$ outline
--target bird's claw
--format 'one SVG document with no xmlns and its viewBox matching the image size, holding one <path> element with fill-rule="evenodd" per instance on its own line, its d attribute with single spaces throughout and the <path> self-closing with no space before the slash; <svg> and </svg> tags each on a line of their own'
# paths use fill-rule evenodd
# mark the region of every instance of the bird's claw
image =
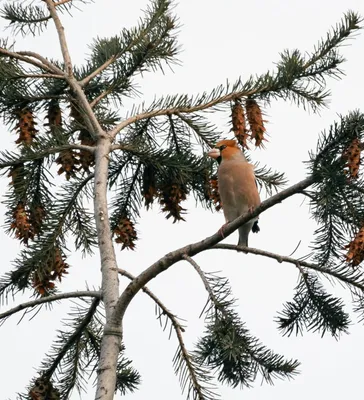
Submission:
<svg viewBox="0 0 364 400">
<path fill-rule="evenodd" d="M 228 224 L 230 222 L 226 222 L 226 223 L 222 225 L 218 232 L 219 232 L 219 233 L 224 240 L 225 237 L 224 233 L 224 229 Z"/>
</svg>

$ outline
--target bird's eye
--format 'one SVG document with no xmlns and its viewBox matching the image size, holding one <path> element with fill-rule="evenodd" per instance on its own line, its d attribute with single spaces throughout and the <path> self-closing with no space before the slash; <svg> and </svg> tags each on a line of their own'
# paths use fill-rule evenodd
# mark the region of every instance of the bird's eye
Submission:
<svg viewBox="0 0 364 400">
<path fill-rule="evenodd" d="M 228 146 L 224 145 L 221 145 L 219 148 L 220 151 L 222 151 Z"/>
</svg>

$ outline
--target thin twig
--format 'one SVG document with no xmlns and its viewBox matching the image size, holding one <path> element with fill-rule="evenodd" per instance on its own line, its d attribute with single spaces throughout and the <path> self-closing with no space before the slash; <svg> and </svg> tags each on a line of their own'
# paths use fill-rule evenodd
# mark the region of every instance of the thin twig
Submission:
<svg viewBox="0 0 364 400">
<path fill-rule="evenodd" d="M 214 304 L 217 304 L 218 302 L 214 293 L 211 287 L 208 282 L 204 273 L 197 263 L 191 257 L 186 254 L 185 254 L 181 257 L 190 263 L 196 271 L 200 277 L 204 285 L 206 290 L 208 293 L 211 300 Z"/>
<path fill-rule="evenodd" d="M 109 94 L 112 93 L 113 89 L 111 88 L 109 88 L 105 90 L 90 102 L 90 104 L 91 108 L 95 107 L 101 100 Z"/>
<path fill-rule="evenodd" d="M 60 19 L 59 19 L 55 4 L 52 0 L 45 0 L 46 3 L 51 16 L 54 22 L 57 32 L 64 61 L 65 65 L 66 71 L 65 71 L 68 77 L 73 77 L 73 72 L 72 63 L 65 35 L 65 31 Z"/>
<path fill-rule="evenodd" d="M 208 249 L 214 249 L 235 250 L 235 251 L 259 255 L 277 260 L 280 263 L 284 262 L 292 264 L 296 266 L 302 272 L 300 268 L 303 267 L 314 270 L 321 273 L 329 275 L 345 283 L 356 287 L 364 292 L 364 286 L 356 281 L 341 275 L 338 273 L 327 268 L 320 266 L 316 264 L 312 263 L 273 253 L 263 250 L 255 248 L 234 245 L 228 244 L 218 244 Z"/>
<path fill-rule="evenodd" d="M 65 79 L 63 75 L 60 75 L 48 73 L 48 74 L 20 74 L 13 77 L 11 78 L 14 79 L 22 79 L 26 78 L 37 79 L 45 78 L 60 79 Z"/>
<path fill-rule="evenodd" d="M 9 57 L 10 58 L 14 58 L 32 65 L 49 72 L 53 74 L 54 73 L 58 74 L 59 73 L 58 69 L 49 67 L 48 65 L 33 59 L 28 56 L 29 52 L 15 52 L 9 51 L 3 48 L 0 48 L 0 54 L 2 54 Z M 63 72 L 61 71 L 60 77 L 62 76 L 63 78 Z M 24 55 L 21 54 L 23 53 Z"/>
<path fill-rule="evenodd" d="M 104 70 L 114 62 L 117 58 L 116 56 L 112 56 L 103 64 L 94 71 L 87 76 L 83 79 L 79 81 L 79 85 L 82 87 L 86 86 L 90 81 Z"/>
<path fill-rule="evenodd" d="M 22 56 L 25 56 L 34 58 L 40 61 L 40 62 L 46 66 L 55 73 L 57 74 L 64 75 L 64 71 L 52 63 L 47 59 L 39 54 L 31 51 L 19 51 L 18 54 Z"/>
<path fill-rule="evenodd" d="M 160 307 L 163 312 L 163 314 L 167 316 L 170 320 L 173 326 L 176 331 L 177 336 L 178 336 L 177 332 L 179 329 L 182 333 L 183 332 L 185 331 L 184 327 L 178 322 L 177 318 L 161 301 L 157 296 L 146 287 L 144 286 L 141 290 L 145 293 Z M 134 276 L 126 270 L 118 268 L 118 273 L 126 277 L 131 281 L 135 279 L 135 276 Z"/>
<path fill-rule="evenodd" d="M 0 314 L 0 320 L 8 317 L 14 314 L 27 308 L 32 308 L 39 305 L 65 299 L 73 298 L 90 297 L 101 299 L 101 291 L 75 291 L 77 292 L 62 293 L 46 297 L 43 297 L 38 299 L 23 303 L 5 312 Z"/>
<path fill-rule="evenodd" d="M 89 310 L 82 320 L 79 326 L 75 330 L 69 337 L 62 347 L 57 353 L 57 355 L 53 361 L 50 367 L 45 371 L 45 377 L 50 378 L 56 370 L 59 364 L 68 351 L 81 335 L 84 330 L 89 324 L 94 316 L 96 311 L 99 304 L 100 299 L 95 298 L 92 303 Z"/>
<path fill-rule="evenodd" d="M 75 144 L 69 144 L 67 145 L 63 145 L 52 148 L 46 149 L 40 152 L 34 152 L 31 156 L 18 158 L 16 161 L 0 162 L 0 169 L 20 164 L 27 161 L 33 160 L 40 159 L 50 154 L 58 153 L 65 150 L 74 149 L 87 151 L 91 153 L 95 153 L 95 147 L 85 145 Z"/>
</svg>

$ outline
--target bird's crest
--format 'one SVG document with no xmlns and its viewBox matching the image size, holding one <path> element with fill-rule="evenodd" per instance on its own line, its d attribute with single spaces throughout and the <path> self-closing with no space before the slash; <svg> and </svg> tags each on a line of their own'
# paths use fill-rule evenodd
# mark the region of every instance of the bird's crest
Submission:
<svg viewBox="0 0 364 400">
<path fill-rule="evenodd" d="M 222 140 L 218 142 L 217 142 L 215 146 L 217 148 L 221 146 L 234 147 L 238 148 L 238 145 L 236 141 L 234 140 Z"/>
</svg>

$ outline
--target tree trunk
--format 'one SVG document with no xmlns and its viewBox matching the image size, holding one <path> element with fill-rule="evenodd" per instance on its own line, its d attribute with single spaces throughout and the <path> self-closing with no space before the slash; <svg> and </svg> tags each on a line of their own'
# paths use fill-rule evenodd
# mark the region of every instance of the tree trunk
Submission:
<svg viewBox="0 0 364 400">
<path fill-rule="evenodd" d="M 101 262 L 103 302 L 105 306 L 106 320 L 102 342 L 98 370 L 98 377 L 96 395 L 95 399 L 100 400 L 112 400 L 114 396 L 116 380 L 116 368 L 118 355 L 121 347 L 121 331 L 120 326 L 110 326 L 110 318 L 114 309 L 119 296 L 119 284 L 117 266 L 114 249 L 112 241 L 107 202 L 107 191 L 109 155 L 111 142 L 110 138 L 104 134 L 99 138 L 95 155 L 94 208 L 100 255 Z"/>
</svg>

